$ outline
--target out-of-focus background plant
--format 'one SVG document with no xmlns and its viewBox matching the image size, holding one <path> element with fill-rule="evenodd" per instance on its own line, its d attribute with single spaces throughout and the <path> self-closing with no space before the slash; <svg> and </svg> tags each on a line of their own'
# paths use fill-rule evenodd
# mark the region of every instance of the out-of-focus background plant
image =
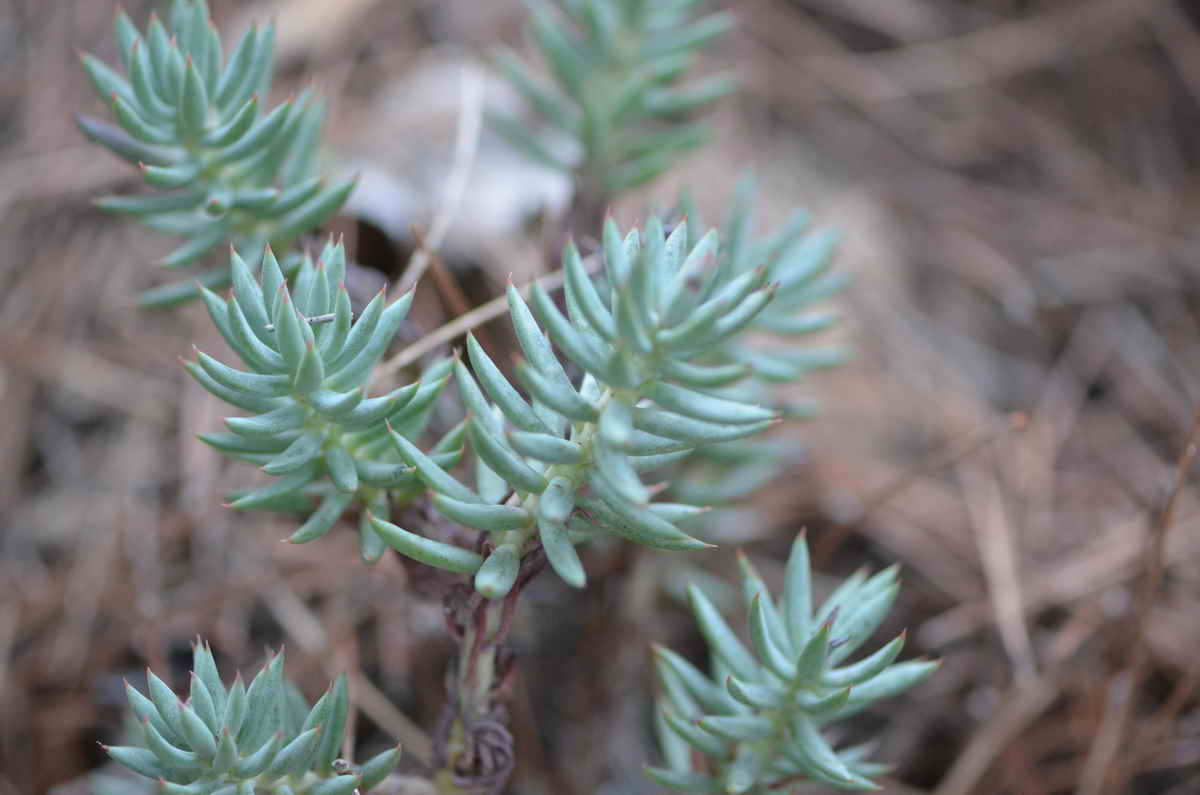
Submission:
<svg viewBox="0 0 1200 795">
<path fill-rule="evenodd" d="M 623 228 L 674 205 L 687 185 L 695 213 L 720 221 L 746 164 L 758 174 L 755 223 L 764 234 L 800 205 L 843 232 L 839 269 L 853 275 L 834 340 L 855 353 L 851 363 L 786 397 L 823 399 L 822 420 L 776 433 L 767 486 L 707 529 L 722 551 L 667 555 L 624 544 L 588 554 L 589 589 L 576 592 L 545 576 L 529 591 L 510 638 L 518 656 L 509 720 L 518 748 L 511 793 L 654 793 L 642 767 L 660 762 L 653 738 L 653 641 L 699 660 L 706 645 L 691 617 L 684 583 L 697 580 L 726 616 L 743 616 L 732 547 L 740 545 L 775 594 L 795 532 L 806 525 L 818 597 L 864 562 L 903 565 L 905 587 L 879 634 L 890 639 L 907 627 L 907 654 L 941 657 L 939 676 L 887 706 L 877 758 L 898 765 L 881 783 L 888 793 L 1189 793 L 1199 788 L 1197 495 L 1182 461 L 1200 394 L 1200 315 L 1197 311 L 1200 21 L 1182 1 L 761 0 L 725 3 L 738 25 L 704 49 L 697 73 L 715 76 L 734 65 L 742 89 L 710 115 L 713 141 L 664 175 L 610 207 Z M 163 282 L 150 266 L 178 245 L 97 210 L 91 196 L 132 191 L 140 177 L 80 138 L 72 112 L 107 113 L 79 68 L 75 48 L 115 63 L 112 2 L 13 0 L 0 19 L 0 216 L 4 289 L 0 308 L 0 793 L 87 792 L 105 757 L 94 741 L 119 742 L 126 688 L 148 661 L 161 676 L 183 683 L 197 632 L 219 651 L 221 671 L 256 671 L 265 646 L 288 646 L 289 677 L 313 699 L 343 670 L 353 699 L 346 730 L 362 759 L 400 739 L 408 769 L 427 759 L 443 696 L 449 644 L 430 572 L 387 555 L 374 569 L 360 565 L 354 533 L 337 533 L 313 546 L 278 545 L 295 521 L 223 510 L 222 497 L 246 478 L 193 436 L 218 425 L 226 407 L 185 376 L 176 357 L 223 346 L 198 304 L 167 315 L 137 309 L 134 296 Z M 227 39 L 274 18 L 279 69 L 266 108 L 314 85 L 329 102 L 322 167 L 338 180 L 359 174 L 358 188 L 331 227 L 347 241 L 346 287 L 359 307 L 387 281 L 405 286 L 425 271 L 400 335 L 402 345 L 502 293 L 505 280 L 529 281 L 560 251 L 564 216 L 597 217 L 605 208 L 572 202 L 572 191 L 598 174 L 539 167 L 483 122 L 484 111 L 541 130 L 543 121 L 485 63 L 500 41 L 543 76 L 520 2 L 211 1 L 212 12 Z M 476 330 L 492 357 L 506 364 L 517 345 L 504 320 Z M 139 24 L 155 3 L 125 4 Z"/>
</svg>

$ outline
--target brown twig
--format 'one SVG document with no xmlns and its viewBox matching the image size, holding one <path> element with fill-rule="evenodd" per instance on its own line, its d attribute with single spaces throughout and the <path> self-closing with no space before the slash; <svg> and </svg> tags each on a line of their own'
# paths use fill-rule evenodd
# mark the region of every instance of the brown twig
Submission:
<svg viewBox="0 0 1200 795">
<path fill-rule="evenodd" d="M 1139 732 L 1139 738 L 1124 764 L 1131 766 L 1136 765 L 1149 756 L 1157 745 L 1167 737 L 1176 718 L 1200 685 L 1200 660 L 1193 660 L 1185 675 L 1178 680 L 1162 707 L 1149 717 L 1143 730 Z"/>
<path fill-rule="evenodd" d="M 499 317 L 508 311 L 507 296 L 502 294 L 458 317 L 405 348 L 376 368 L 371 381 L 376 383 L 380 378 L 394 373 L 478 326 Z M 561 269 L 538 279 L 538 283 L 547 291 L 552 291 L 562 286 L 565 277 Z M 597 257 L 585 258 L 585 265 L 590 273 L 595 272 L 601 265 Z M 532 287 L 533 281 L 519 288 L 520 295 L 527 297 Z"/>
<path fill-rule="evenodd" d="M 1030 579 L 1030 585 L 1024 589 L 1022 610 L 1027 613 L 1054 604 L 1070 603 L 1127 579 L 1134 573 L 1138 558 L 1137 540 L 1130 536 L 1137 524 L 1133 522 L 1122 522 L 1117 524 L 1068 562 L 1049 566 Z M 932 648 L 939 648 L 959 642 L 988 625 L 992 618 L 990 601 L 983 600 L 959 604 L 927 620 L 917 632 L 921 642 Z M 1180 549 L 1171 551 L 1171 557 L 1183 558 L 1192 553 L 1196 546 L 1183 544 Z M 1184 516 L 1180 523 L 1192 528 L 1200 515 L 1195 513 Z"/>
<path fill-rule="evenodd" d="M 1134 616 L 1136 636 L 1132 639 L 1131 660 L 1124 675 L 1123 696 L 1116 696 L 1113 708 L 1111 732 L 1102 732 L 1089 752 L 1081 778 L 1080 795 L 1102 795 L 1106 792 L 1118 792 L 1133 772 L 1118 762 L 1120 743 L 1137 699 L 1138 690 L 1150 664 L 1149 616 L 1163 578 L 1166 562 L 1166 540 L 1200 444 L 1200 407 L 1197 407 L 1185 446 L 1178 459 L 1173 487 L 1161 512 L 1150 525 L 1143 547 L 1142 574 L 1138 589 Z"/>
<path fill-rule="evenodd" d="M 1022 609 L 1022 584 L 1018 569 L 1017 544 L 997 473 L 987 463 L 971 467 L 965 461 L 958 469 L 967 508 L 1004 647 L 1012 662 L 1018 679 L 1026 682 L 1036 675 L 1035 655 Z"/>
<path fill-rule="evenodd" d="M 865 498 L 856 522 L 864 521 L 923 477 L 950 467 L 1006 434 L 1023 429 L 1027 423 L 1027 415 L 1015 411 L 998 423 L 989 423 L 972 431 L 960 442 L 938 451 L 923 462 L 903 472 L 890 483 L 876 490 Z M 819 568 L 827 564 L 841 542 L 852 529 L 852 523 L 841 522 L 829 532 L 823 535 L 819 546 L 814 553 L 814 562 Z"/>
<path fill-rule="evenodd" d="M 402 277 L 393 289 L 393 294 L 401 295 L 416 285 L 435 256 L 456 216 L 464 196 L 476 155 L 482 125 L 483 105 L 483 79 L 474 66 L 467 62 L 462 68 L 460 86 L 461 102 L 452 164 L 441 203 L 426 235 L 417 239 L 418 245 L 412 254 Z"/>
<path fill-rule="evenodd" d="M 1006 746 L 1010 743 L 1054 701 L 1060 691 L 1055 677 L 1048 674 L 1016 686 L 1003 700 L 1003 704 L 973 736 L 964 751 L 960 754 L 936 791 L 936 795 L 966 795 L 974 791 L 976 785 Z"/>
<path fill-rule="evenodd" d="M 959 90 L 979 86 L 1045 67 L 1109 45 L 1117 38 L 1138 34 L 1134 22 L 1154 5 L 1153 0 L 1086 0 L 1028 19 L 1009 20 L 956 37 L 908 46 L 870 56 L 857 55 L 811 55 L 800 62 L 800 73 L 813 75 L 853 95 L 858 102 L 878 102 L 905 98 L 920 94 Z"/>
</svg>

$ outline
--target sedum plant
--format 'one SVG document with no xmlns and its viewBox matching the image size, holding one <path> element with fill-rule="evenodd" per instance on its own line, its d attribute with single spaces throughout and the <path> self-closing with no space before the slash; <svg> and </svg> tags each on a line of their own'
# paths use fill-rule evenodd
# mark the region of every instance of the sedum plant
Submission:
<svg viewBox="0 0 1200 795">
<path fill-rule="evenodd" d="M 235 369 L 202 352 L 184 366 L 211 394 L 253 415 L 226 419 L 229 432 L 202 434 L 199 438 L 221 452 L 257 464 L 276 479 L 266 485 L 234 495 L 230 508 L 312 512 L 288 540 L 302 544 L 324 536 L 354 502 L 386 515 L 390 499 L 410 498 L 422 490 L 419 479 L 392 452 L 391 433 L 419 435 L 427 423 L 431 407 L 450 375 L 447 360 L 429 367 L 423 379 L 370 399 L 365 394 L 373 369 L 401 327 L 412 300 L 411 291 L 388 305 L 382 289 L 355 319 L 343 280 L 345 271 L 344 247 L 329 243 L 316 263 L 306 256 L 291 289 L 271 249 L 262 256 L 261 279 L 256 280 L 246 262 L 235 251 L 231 253 L 232 290 L 227 300 L 202 287 L 202 296 L 214 324 L 248 370 Z M 375 563 L 386 548 L 365 515 L 359 525 L 361 558 Z M 445 436 L 431 455 L 444 466 L 453 466 L 462 454 L 462 428 Z"/>
<path fill-rule="evenodd" d="M 510 117 L 492 115 L 493 127 L 519 149 L 552 168 L 577 174 L 583 191 L 601 206 L 615 195 L 656 178 L 684 154 L 708 141 L 709 131 L 703 123 L 690 120 L 692 114 L 733 89 L 733 81 L 723 74 L 681 84 L 680 79 L 692 66 L 701 48 L 731 28 L 731 17 L 723 12 L 696 18 L 697 0 L 560 0 L 553 5 L 537 0 L 531 2 L 529 31 L 550 72 L 553 84 L 536 76 L 509 50 L 499 52 L 496 65 L 543 119 L 551 137 L 538 134 Z"/>
<path fill-rule="evenodd" d="M 171 270 L 188 267 L 229 242 L 254 256 L 253 266 L 268 242 L 286 251 L 292 242 L 333 215 L 352 191 L 353 180 L 328 184 L 317 172 L 317 150 L 324 113 L 323 104 L 307 91 L 268 110 L 265 105 L 273 70 L 274 25 L 248 31 L 225 60 L 220 38 L 210 19 L 206 0 L 174 0 L 166 26 L 154 15 L 142 33 L 123 11 L 116 16 L 116 37 L 123 74 L 88 54 L 80 58 L 99 95 L 108 102 L 117 126 L 83 115 L 78 122 L 86 136 L 138 167 L 152 193 L 103 197 L 96 202 L 106 210 L 135 217 L 151 228 L 185 240 L 160 262 Z M 169 305 L 197 297 L 196 280 L 212 289 L 230 284 L 229 269 L 219 267 L 194 274 L 192 278 L 147 292 L 141 299 L 146 305 Z M 284 261 L 285 270 L 293 271 L 300 261 L 295 256 Z"/>
<path fill-rule="evenodd" d="M 730 88 L 724 76 L 679 84 L 703 46 L 730 27 L 727 14 L 696 15 L 697 0 L 567 0 L 531 6 L 531 30 L 555 82 L 544 83 L 507 52 L 497 62 L 572 153 L 509 119 L 494 118 L 496 128 L 525 151 L 578 177 L 579 239 L 601 232 L 599 249 L 585 258 L 571 241 L 562 250 L 562 301 L 541 285 L 506 289 L 510 319 L 523 356 L 510 377 L 469 332 L 463 357 L 433 359 L 418 380 L 368 397 L 377 366 L 404 323 L 413 293 L 389 302 L 382 291 L 356 314 L 345 287 L 346 252 L 330 240 L 315 259 L 294 245 L 339 209 L 354 183 L 325 184 L 316 171 L 323 106 L 307 93 L 264 111 L 272 70 L 272 27 L 247 32 L 226 60 L 204 0 L 174 0 L 166 26 L 153 16 L 143 34 L 121 13 L 115 24 L 122 72 L 84 55 L 84 66 L 118 123 L 81 118 L 85 134 L 138 166 L 155 193 L 101 198 L 100 205 L 185 240 L 163 263 L 184 268 L 230 246 L 226 264 L 142 296 L 147 305 L 168 305 L 199 297 L 240 364 L 198 352 L 184 367 L 210 393 L 246 414 L 199 438 L 228 456 L 259 466 L 270 480 L 231 495 L 229 508 L 296 513 L 292 543 L 313 542 L 356 514 L 361 558 L 373 564 L 390 549 L 455 576 L 428 579 L 444 590 L 447 623 L 459 650 L 446 675 L 448 699 L 435 744 L 431 785 L 444 794 L 502 791 L 515 760 L 504 704 L 511 656 L 500 653 L 521 591 L 547 563 L 569 586 L 584 587 L 587 577 L 577 546 L 614 537 L 665 551 L 709 548 L 696 529 L 708 506 L 745 494 L 780 470 L 779 451 L 751 438 L 809 408 L 777 403 L 769 388 L 840 360 L 841 352 L 799 344 L 835 318 L 812 307 L 843 284 L 830 269 L 834 238 L 809 231 L 801 214 L 761 240 L 755 235 L 750 184 L 743 185 L 723 231 L 705 230 L 697 212 L 668 227 L 655 217 L 625 233 L 598 211 L 621 192 L 654 178 L 707 137 L 690 115 Z M 784 596 L 773 603 L 757 575 L 744 563 L 753 653 L 744 646 L 701 592 L 692 588 L 691 603 L 714 655 L 708 676 L 665 648 L 656 650 L 663 695 L 656 720 L 667 766 L 649 771 L 662 784 L 689 792 L 782 793 L 801 779 L 863 789 L 880 770 L 861 747 L 834 750 L 823 727 L 917 683 L 935 667 L 929 662 L 895 663 L 903 638 L 853 664 L 846 660 L 878 626 L 898 590 L 894 571 L 852 577 L 817 611 L 810 610 L 808 556 L 802 538 L 792 550 Z M 249 686 L 223 687 L 207 646 L 197 645 L 189 701 L 182 703 L 151 673 L 148 696 L 128 690 L 139 725 L 134 745 L 107 749 L 112 757 L 172 793 L 318 795 L 369 791 L 389 774 L 400 754 L 391 750 L 358 768 L 336 758 L 349 704 L 343 678 L 310 709 L 282 676 L 282 655 L 275 656 Z M 434 441 L 427 439 L 433 408 L 453 373 L 465 418 Z M 469 478 L 458 471 L 469 442 Z"/>
<path fill-rule="evenodd" d="M 825 727 L 913 687 L 937 670 L 938 663 L 924 660 L 895 663 L 904 645 L 904 634 L 854 663 L 848 660 L 880 626 L 900 589 L 895 566 L 870 577 L 861 571 L 840 584 L 819 608 L 813 608 L 809 557 L 803 534 L 795 542 L 788 560 L 783 594 L 775 601 L 746 557 L 741 557 L 742 591 L 747 609 L 751 643 L 749 649 L 736 635 L 710 600 L 694 585 L 688 589 L 691 606 L 712 655 L 709 675 L 665 647 L 654 648 L 661 693 L 654 720 L 667 766 L 648 769 L 651 778 L 674 790 L 692 793 L 788 793 L 801 781 L 818 782 L 849 790 L 879 789 L 870 779 L 887 771 L 887 766 L 867 761 L 871 743 L 836 750 L 824 733 Z M 701 772 L 692 763 L 696 753 L 706 761 Z"/>
<path fill-rule="evenodd" d="M 467 339 L 473 376 L 461 360 L 454 367 L 468 413 L 467 435 L 480 462 L 475 490 L 467 487 L 426 459 L 416 447 L 400 438 L 401 453 L 435 494 L 433 504 L 450 519 L 492 534 L 491 552 L 469 565 L 477 591 L 492 599 L 506 595 L 516 580 L 520 559 L 537 539 L 553 569 L 569 584 L 582 588 L 586 578 L 573 544 L 597 535 L 613 535 L 659 549 L 684 550 L 708 546 L 679 528 L 701 509 L 677 503 L 653 502 L 639 474 L 680 459 L 698 446 L 761 433 L 777 421 L 774 409 L 717 396 L 709 392 L 746 375 L 744 366 L 696 364 L 708 348 L 728 343 L 763 311 L 776 291 L 762 268 L 734 276 L 705 268 L 718 245 L 715 231 L 689 246 L 687 226 L 680 223 L 668 235 L 655 217 L 623 237 L 611 218 L 604 227 L 604 285 L 595 285 L 573 243 L 565 247 L 566 315 L 539 285 L 532 286 L 532 312 L 514 287 L 507 288 L 510 316 L 526 360 L 517 365 L 518 377 L 532 398 L 529 402 L 515 389 L 473 337 Z M 583 375 L 577 386 L 553 351 L 552 342 Z M 428 542 L 415 542 L 402 551 L 417 557 Z"/>
<path fill-rule="evenodd" d="M 164 681 L 148 670 L 146 695 L 125 683 L 130 712 L 138 719 L 135 745 L 103 747 L 112 759 L 141 776 L 160 782 L 158 791 L 167 795 L 347 795 L 370 792 L 390 775 L 400 759 L 399 747 L 385 751 L 358 767 L 339 758 L 349 707 L 346 679 L 342 675 L 311 709 L 297 689 L 283 678 L 283 651 L 271 657 L 247 687 L 239 675 L 228 689 L 222 682 L 209 646 L 198 641 L 194 647 L 192 675 L 186 701 L 179 698 Z"/>
</svg>

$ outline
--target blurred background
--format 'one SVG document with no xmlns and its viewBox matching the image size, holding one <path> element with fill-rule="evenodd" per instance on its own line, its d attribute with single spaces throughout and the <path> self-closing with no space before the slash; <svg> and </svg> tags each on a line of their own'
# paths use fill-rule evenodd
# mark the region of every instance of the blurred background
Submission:
<svg viewBox="0 0 1200 795">
<path fill-rule="evenodd" d="M 651 641 L 699 654 L 703 647 L 678 596 L 682 581 L 697 578 L 719 596 L 742 547 L 776 585 L 790 540 L 806 526 L 817 568 L 831 577 L 901 562 L 906 586 L 884 632 L 908 631 L 908 655 L 940 656 L 945 665 L 928 683 L 860 719 L 884 738 L 877 757 L 896 765 L 883 790 L 898 793 L 1200 793 L 1200 494 L 1185 460 L 1200 387 L 1200 7 L 1180 0 L 733 0 L 739 28 L 708 51 L 708 69 L 736 69 L 743 89 L 716 112 L 717 141 L 613 210 L 627 224 L 689 187 L 707 219 L 717 220 L 746 168 L 758 174 L 764 226 L 800 205 L 845 236 L 838 263 L 854 283 L 837 301 L 852 361 L 803 384 L 825 406 L 819 419 L 779 431 L 790 452 L 788 472 L 715 526 L 721 550 L 685 557 L 620 546 L 588 552 L 592 586 L 578 593 L 545 576 L 529 594 L 512 639 L 519 661 L 510 715 L 519 759 L 511 794 L 654 793 L 640 769 L 656 756 L 649 730 Z M 254 476 L 250 465 L 230 465 L 193 438 L 218 426 L 226 408 L 187 379 L 176 357 L 222 348 L 202 310 L 139 311 L 132 296 L 165 279 L 152 265 L 173 243 L 92 208 L 91 197 L 138 184 L 129 167 L 81 139 L 73 114 L 104 112 L 78 65 L 77 48 L 114 60 L 112 0 L 6 0 L 0 4 L 0 571 L 0 794 L 96 792 L 102 742 L 120 741 L 124 677 L 139 685 L 147 663 L 182 685 L 194 636 L 209 638 L 226 673 L 256 671 L 266 647 L 287 646 L 289 674 L 313 697 L 337 670 L 350 671 L 356 741 L 366 753 L 396 737 L 406 744 L 406 768 L 420 771 L 441 706 L 449 644 L 440 605 L 418 575 L 391 556 L 367 570 L 348 531 L 307 547 L 282 546 L 288 521 L 224 510 L 224 491 Z M 209 0 L 227 41 L 255 20 L 279 21 L 277 99 L 312 83 L 330 99 L 329 168 L 362 174 L 362 183 L 332 231 L 346 235 L 360 292 L 400 278 L 417 239 L 439 209 L 454 165 L 455 130 L 475 93 L 503 107 L 516 99 L 478 64 L 496 41 L 530 53 L 517 0 Z M 443 247 L 423 281 L 404 337 L 409 342 L 517 282 L 547 271 L 537 232 L 568 204 L 572 185 L 529 164 L 485 130 Z M 487 346 L 511 344 L 504 321 L 483 327 Z M 132 0 L 125 7 L 140 24 L 155 4 Z"/>
</svg>

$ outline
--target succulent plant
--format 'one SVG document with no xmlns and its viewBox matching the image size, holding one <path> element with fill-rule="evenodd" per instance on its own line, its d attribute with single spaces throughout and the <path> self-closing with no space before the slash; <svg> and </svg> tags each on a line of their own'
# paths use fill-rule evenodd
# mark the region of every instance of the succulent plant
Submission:
<svg viewBox="0 0 1200 795">
<path fill-rule="evenodd" d="M 712 658 L 709 675 L 665 647 L 655 647 L 655 658 L 661 693 L 656 714 L 656 727 L 667 765 L 647 770 L 661 785 L 691 793 L 786 793 L 802 780 L 824 783 L 841 789 L 868 790 L 879 788 L 870 779 L 887 771 L 885 766 L 867 761 L 870 744 L 835 750 L 822 729 L 916 685 L 935 671 L 939 663 L 921 660 L 895 663 L 904 645 L 904 634 L 857 662 L 847 662 L 883 622 L 899 590 L 896 566 L 869 577 L 862 571 L 842 582 L 819 608 L 813 609 L 808 549 L 803 533 L 795 542 L 788 560 L 783 594 L 774 601 L 749 561 L 742 556 L 742 591 L 747 608 L 751 642 L 749 650 L 702 591 L 694 585 L 689 587 L 691 606 Z M 703 773 L 693 766 L 693 750 L 708 760 Z"/>
<path fill-rule="evenodd" d="M 139 741 L 136 745 L 104 747 L 110 757 L 133 772 L 159 782 L 159 791 L 168 795 L 253 795 L 258 792 L 279 795 L 347 795 L 368 792 L 386 779 L 400 761 L 400 747 L 387 750 L 358 767 L 338 758 L 349 708 L 346 679 L 342 675 L 310 709 L 300 692 L 283 678 L 283 651 L 271 657 L 247 688 L 239 674 L 231 688 L 224 687 L 208 645 L 198 641 L 194 647 L 192 676 L 187 700 L 181 700 L 163 680 L 148 670 L 146 695 L 125 683 L 130 710 L 139 722 Z"/>
<path fill-rule="evenodd" d="M 448 474 L 403 438 L 396 438 L 401 454 L 435 494 L 434 505 L 449 518 L 492 534 L 491 554 L 461 559 L 461 570 L 474 573 L 476 589 L 492 599 L 506 594 L 514 582 L 521 557 L 536 537 L 555 571 L 568 583 L 581 588 L 586 578 L 574 545 L 593 535 L 613 535 L 653 547 L 680 551 L 708 546 L 679 528 L 702 509 L 675 503 L 654 503 L 639 474 L 680 459 L 698 446 L 748 436 L 774 425 L 778 414 L 773 409 L 716 396 L 709 391 L 743 378 L 750 369 L 738 363 L 708 367 L 694 362 L 739 333 L 768 305 L 775 290 L 763 268 L 735 276 L 706 268 L 718 248 L 715 230 L 689 247 L 687 226 L 679 225 L 667 236 L 659 219 L 650 218 L 641 234 L 636 228 L 623 237 L 611 218 L 603 229 L 605 285 L 597 287 L 573 243 L 563 253 L 567 314 L 536 283 L 532 290 L 532 311 L 514 287 L 507 289 L 511 319 L 526 360 L 517 365 L 518 376 L 533 400 L 523 398 L 472 336 L 466 349 L 474 374 L 459 360 L 454 369 L 468 413 L 467 435 L 480 461 L 473 490 Z M 577 387 L 553 351 L 552 343 L 584 374 Z M 413 538 L 411 549 L 399 550 L 416 558 L 437 542 Z"/>
<path fill-rule="evenodd" d="M 399 330 L 411 303 L 411 292 L 388 304 L 382 289 L 355 319 L 344 283 L 345 259 L 342 245 L 329 243 L 316 263 L 306 256 L 290 289 L 270 248 L 263 254 L 260 280 L 236 251 L 231 253 L 232 291 L 226 300 L 204 287 L 201 295 L 218 330 L 248 370 L 235 369 L 201 352 L 184 364 L 192 376 L 211 393 L 253 415 L 226 419 L 229 432 L 203 434 L 198 438 L 224 453 L 259 465 L 276 479 L 266 485 L 234 495 L 229 507 L 242 510 L 289 510 L 312 513 L 288 540 L 306 543 L 325 535 L 352 504 L 359 503 L 387 516 L 390 495 L 398 499 L 422 492 L 421 482 L 393 452 L 388 430 L 417 436 L 425 427 L 432 405 L 449 377 L 450 362 L 444 360 L 426 369 L 423 379 L 370 399 L 365 392 L 374 367 Z M 462 427 L 448 433 L 431 454 L 444 465 L 452 466 L 462 454 Z M 386 548 L 369 521 L 359 525 L 361 555 L 368 563 L 377 560 Z"/>
<path fill-rule="evenodd" d="M 78 121 L 86 136 L 140 168 L 144 181 L 161 192 L 103 197 L 96 202 L 106 210 L 134 216 L 156 230 L 186 239 L 160 263 L 171 269 L 184 268 L 231 241 L 243 252 L 253 252 L 252 267 L 268 242 L 285 251 L 290 243 L 334 214 L 346 199 L 355 184 L 349 180 L 330 185 L 317 172 L 317 152 L 324 113 L 323 104 L 307 91 L 267 111 L 264 106 L 272 79 L 274 25 L 248 30 L 226 61 L 205 0 L 174 0 L 166 26 L 154 15 L 142 34 L 124 12 L 117 13 L 115 28 L 124 75 L 89 54 L 80 56 L 96 90 L 109 104 L 118 126 L 82 115 Z M 220 267 L 198 273 L 191 279 L 147 292 L 141 299 L 148 305 L 169 305 L 197 297 L 194 280 L 214 289 L 230 282 L 229 270 Z M 294 257 L 283 264 L 290 273 L 299 262 Z"/>
<path fill-rule="evenodd" d="M 323 104 L 307 92 L 265 111 L 272 71 L 273 27 L 251 28 L 226 60 L 204 0 L 173 0 L 167 26 L 153 16 L 143 34 L 123 12 L 115 20 L 123 73 L 86 54 L 82 64 L 117 122 L 80 118 L 84 134 L 139 167 L 153 193 L 104 197 L 99 204 L 185 241 L 162 261 L 168 268 L 185 268 L 230 244 L 229 263 L 143 295 L 146 305 L 168 305 L 199 297 L 241 365 L 237 368 L 198 351 L 185 368 L 206 390 L 249 415 L 227 418 L 228 432 L 201 434 L 200 439 L 229 456 L 260 466 L 273 480 L 231 495 L 233 509 L 295 512 L 303 517 L 290 542 L 311 542 L 357 511 L 361 558 L 374 563 L 389 547 L 423 564 L 472 577 L 476 595 L 447 584 L 447 616 L 461 653 L 446 675 L 450 694 L 436 751 L 438 791 L 499 791 L 513 768 L 512 738 L 502 724 L 508 656 L 500 654 L 516 595 L 545 559 L 566 583 L 581 588 L 587 579 L 577 546 L 598 538 L 619 538 L 667 551 L 704 548 L 698 526 L 707 506 L 743 495 L 779 470 L 779 447 L 749 440 L 783 418 L 808 415 L 806 405 L 778 405 L 769 387 L 841 360 L 841 351 L 794 344 L 833 323 L 834 315 L 809 310 L 844 284 L 830 269 L 834 236 L 809 232 L 801 214 L 762 240 L 755 236 L 750 183 L 740 189 L 720 246 L 694 210 L 669 229 L 655 216 L 626 234 L 606 220 L 595 273 L 572 241 L 563 250 L 564 293 L 561 304 L 536 282 L 527 295 L 508 285 L 508 312 L 524 357 L 514 368 L 520 391 L 470 333 L 464 358 L 435 359 L 414 382 L 368 398 L 374 371 L 406 319 L 412 292 L 389 303 L 383 290 L 356 316 L 345 288 L 346 252 L 330 240 L 316 260 L 291 248 L 341 207 L 354 181 L 326 184 L 316 168 Z M 802 780 L 866 790 L 884 767 L 867 761 L 868 746 L 836 749 L 825 728 L 926 678 L 937 665 L 926 661 L 896 663 L 903 636 L 855 663 L 847 660 L 880 625 L 899 589 L 895 570 L 851 576 L 814 612 L 804 537 L 793 545 L 783 595 L 775 602 L 747 560 L 742 563 L 751 642 L 748 649 L 698 588 L 689 589 L 691 604 L 713 656 L 708 674 L 664 647 L 655 650 L 661 692 L 655 722 L 667 764 L 648 771 L 660 784 L 686 792 L 785 793 Z M 553 81 L 543 81 L 507 51 L 495 61 L 546 124 L 534 132 L 509 117 L 492 117 L 495 128 L 531 156 L 577 177 L 579 188 L 572 217 L 594 234 L 606 201 L 654 178 L 709 135 L 691 116 L 733 87 L 726 75 L 681 83 L 703 47 L 731 27 L 727 13 L 696 17 L 697 0 L 532 0 L 530 29 Z M 187 702 L 149 672 L 147 696 L 127 688 L 137 725 L 134 745 L 105 748 L 117 762 L 181 795 L 333 795 L 368 792 L 391 774 L 400 749 L 387 750 L 361 767 L 336 759 L 348 710 L 346 680 L 340 677 L 312 709 L 283 677 L 283 653 L 272 657 L 250 685 L 223 686 L 209 647 L 198 643 Z M 471 548 L 447 542 L 443 530 L 395 524 L 396 506 L 418 501 L 444 518 L 483 533 Z M 430 444 L 423 441 L 434 405 L 453 372 L 467 418 Z M 474 453 L 471 486 L 455 475 L 468 439 Z M 642 475 L 670 467 L 669 499 Z M 787 345 L 761 346 L 766 336 L 781 337 Z"/>
<path fill-rule="evenodd" d="M 733 89 L 733 81 L 723 74 L 680 85 L 678 80 L 691 68 L 701 48 L 731 28 L 732 18 L 723 12 L 696 19 L 692 14 L 698 0 L 561 0 L 554 4 L 531 2 L 529 30 L 554 80 L 552 85 L 535 76 L 512 51 L 500 51 L 495 64 L 537 112 L 568 151 L 514 119 L 500 115 L 490 117 L 494 128 L 522 151 L 553 168 L 578 174 L 586 188 L 602 200 L 655 178 L 688 151 L 706 143 L 710 134 L 705 124 L 689 120 L 692 114 Z"/>
</svg>

